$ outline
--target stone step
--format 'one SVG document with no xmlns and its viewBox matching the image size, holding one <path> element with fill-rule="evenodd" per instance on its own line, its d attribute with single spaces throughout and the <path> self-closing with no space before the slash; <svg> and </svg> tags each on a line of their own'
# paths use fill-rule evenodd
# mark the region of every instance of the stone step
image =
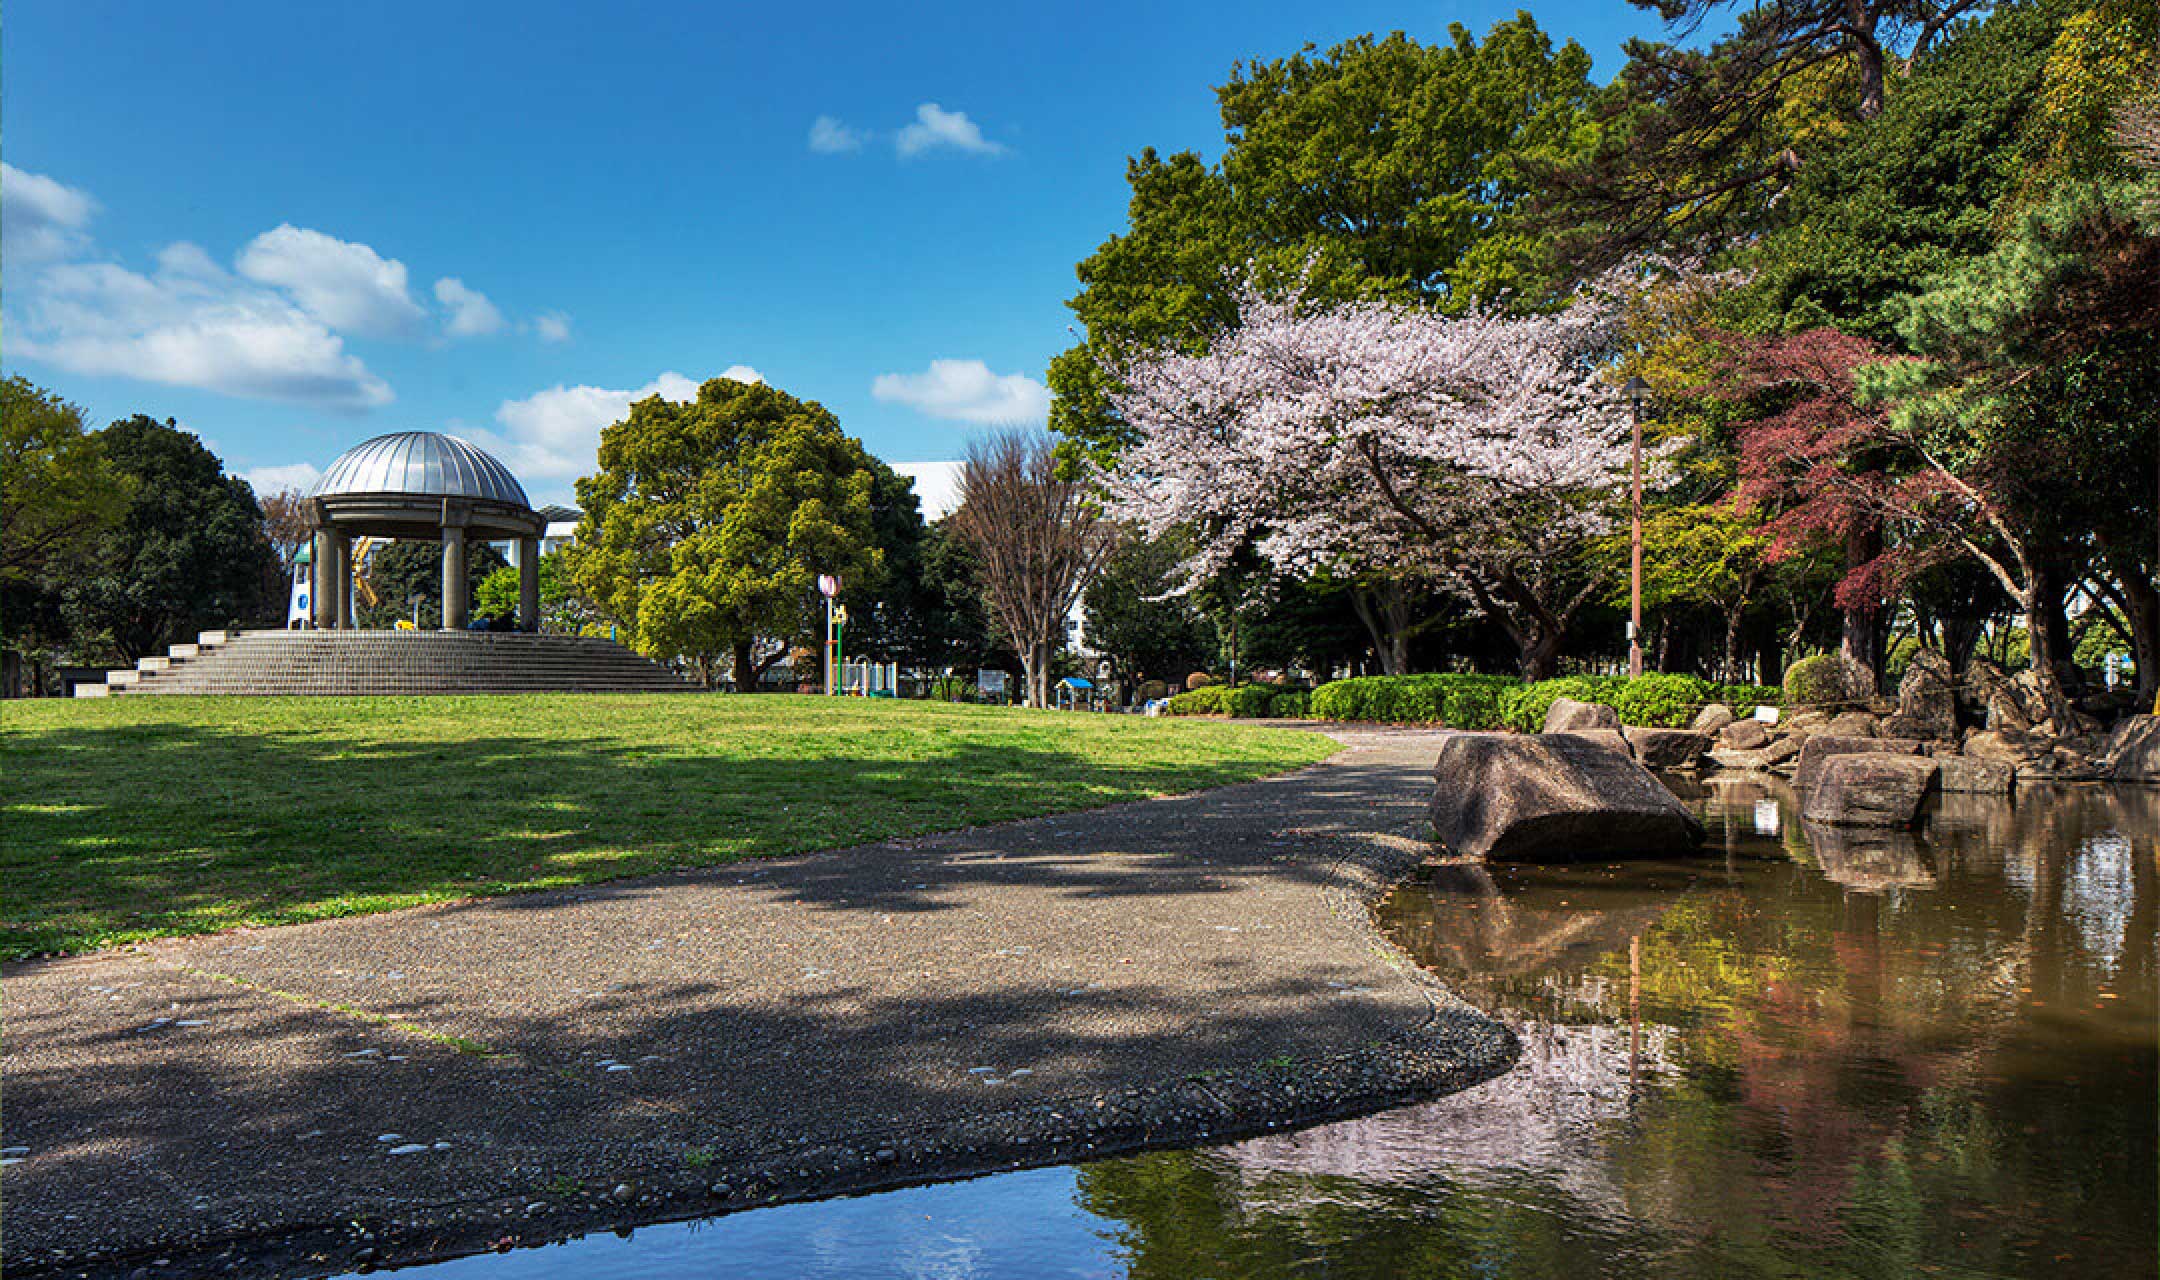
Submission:
<svg viewBox="0 0 2160 1280">
<path fill-rule="evenodd" d="M 694 686 L 664 667 L 604 638 L 506 633 L 252 630 L 241 632 L 204 632 L 193 645 L 174 645 L 166 656 L 143 659 L 133 671 L 114 671 L 93 696 L 286 694 L 332 696 L 420 695 L 562 691 L 614 693 L 687 692 Z"/>
</svg>

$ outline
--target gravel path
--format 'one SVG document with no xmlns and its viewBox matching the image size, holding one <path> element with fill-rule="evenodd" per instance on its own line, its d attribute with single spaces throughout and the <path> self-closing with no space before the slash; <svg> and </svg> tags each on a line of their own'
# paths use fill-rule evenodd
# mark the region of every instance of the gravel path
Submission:
<svg viewBox="0 0 2160 1280">
<path fill-rule="evenodd" d="M 1506 1030 L 1456 1001 L 1377 937 L 1366 906 L 1420 859 L 1431 734 L 1372 730 L 1339 733 L 1350 749 L 1303 772 L 1191 796 L 801 857 L 307 925 L 182 940 L 5 970 L 5 1263 L 11 1275 L 55 1269 L 123 1272 L 163 1258 L 160 1276 L 225 1270 L 295 1273 L 543 1240 L 570 1232 L 1151 1146 L 1179 1145 L 1366 1111 L 1473 1083 L 1506 1068 L 1516 1049 Z"/>
</svg>

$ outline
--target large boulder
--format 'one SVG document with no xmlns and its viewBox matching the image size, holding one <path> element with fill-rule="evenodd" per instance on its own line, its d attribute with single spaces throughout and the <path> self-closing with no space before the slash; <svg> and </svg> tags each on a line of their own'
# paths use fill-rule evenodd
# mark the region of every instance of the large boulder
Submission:
<svg viewBox="0 0 2160 1280">
<path fill-rule="evenodd" d="M 1852 710 L 1835 715 L 1823 729 L 1823 733 L 1834 736 L 1852 738 L 1867 738 L 1879 736 L 1877 717 L 1866 711 Z"/>
<path fill-rule="evenodd" d="M 2008 795 L 2014 790 L 2016 767 L 2002 762 L 1963 756 L 1938 756 L 1938 785 L 1945 794 Z"/>
<path fill-rule="evenodd" d="M 1939 774 L 1939 762 L 1928 756 L 1872 752 L 1832 756 L 1822 769 L 1814 787 L 1809 791 L 1803 816 L 1810 823 L 1834 826 L 1909 828 L 1917 823 L 1920 805 Z"/>
<path fill-rule="evenodd" d="M 1803 737 L 1825 731 L 1831 719 L 1829 714 L 1819 710 L 1806 709 L 1783 716 L 1779 726 L 1782 732 Z"/>
<path fill-rule="evenodd" d="M 1885 735 L 1926 739 L 1955 741 L 1958 733 L 1955 692 L 1957 684 L 1948 661 L 1940 652 L 1921 648 L 1908 665 L 1898 685 L 1896 714 L 1883 726 Z"/>
<path fill-rule="evenodd" d="M 2015 766 L 2026 764 L 2045 753 L 2045 745 L 2035 741 L 2024 731 L 1989 729 L 1971 732 L 1965 736 L 1962 746 L 1963 753 L 1972 758 L 1996 761 Z"/>
<path fill-rule="evenodd" d="M 1752 719 L 1731 722 L 1719 732 L 1719 746 L 1735 750 L 1757 750 L 1768 744 L 1770 736 L 1768 727 L 1759 721 Z"/>
<path fill-rule="evenodd" d="M 1709 703 L 1702 708 L 1694 718 L 1689 727 L 1696 732 L 1715 734 L 1734 722 L 1736 718 L 1732 709 L 1724 703 Z"/>
<path fill-rule="evenodd" d="M 1851 737 L 1825 733 L 1811 736 L 1804 741 L 1798 753 L 1794 785 L 1804 790 L 1815 786 L 1827 762 L 1833 758 L 1845 755 L 1872 753 L 1897 754 L 1914 754 L 1920 751 L 1920 744 L 1913 740 L 1870 737 Z"/>
<path fill-rule="evenodd" d="M 1647 769 L 1624 755 L 1572 735 L 1453 733 L 1444 736 L 1434 770 L 1435 787 L 1430 810 L 1436 840 L 1456 855 L 1503 860 L 1593 859 L 1624 855 L 1671 855 L 1691 852 L 1703 840 L 1703 827 Z"/>
<path fill-rule="evenodd" d="M 1550 703 L 1541 731 L 1546 734 L 1602 729 L 1619 730 L 1621 726 L 1617 711 L 1612 707 L 1561 697 Z"/>
<path fill-rule="evenodd" d="M 1988 659 L 1977 658 L 1968 664 L 1967 681 L 1979 705 L 1982 722 L 1987 730 L 2016 734 L 2031 732 L 2046 716 L 2046 709 L 2031 696 L 2030 682 L 2023 683 L 2005 673 L 2001 667 Z"/>
<path fill-rule="evenodd" d="M 1768 751 L 1760 749 L 1746 750 L 1720 747 L 1710 750 L 1708 757 L 1714 766 L 1720 769 L 1748 772 L 1767 772 L 1775 762 Z"/>
<path fill-rule="evenodd" d="M 2118 726 L 2109 743 L 2108 756 L 2111 777 L 2117 782 L 2152 784 L 2160 784 L 2160 716 L 2140 715 L 2131 717 Z"/>
<path fill-rule="evenodd" d="M 1617 728 L 1595 728 L 1565 731 L 1567 736 L 1581 740 L 1632 759 L 1635 754 L 1633 746 L 1625 732 Z"/>
<path fill-rule="evenodd" d="M 1709 735 L 1688 730 L 1650 727 L 1628 727 L 1624 731 L 1625 740 L 1631 745 L 1635 758 L 1651 769 L 1682 769 L 1695 767 L 1708 749 L 1710 742 Z"/>
</svg>

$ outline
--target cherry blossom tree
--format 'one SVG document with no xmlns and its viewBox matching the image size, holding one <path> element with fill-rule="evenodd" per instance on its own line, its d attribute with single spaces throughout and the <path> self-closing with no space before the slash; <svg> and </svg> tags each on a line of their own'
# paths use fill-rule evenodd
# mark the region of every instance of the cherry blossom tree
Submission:
<svg viewBox="0 0 2160 1280">
<path fill-rule="evenodd" d="M 1159 350 L 1123 369 L 1114 408 L 1140 437 L 1099 480 L 1113 514 L 1151 533 L 1188 527 L 1199 540 L 1187 579 L 1202 582 L 1248 545 L 1285 571 L 1305 576 L 1413 573 L 1456 589 L 1515 640 L 1526 677 L 1551 675 L 1569 622 L 1599 585 L 1582 550 L 1610 528 L 1628 477 L 1630 410 L 1608 373 L 1639 266 L 1594 281 L 1561 311 L 1521 316 L 1488 309 L 1451 314 L 1384 301 L 1322 304 L 1298 292 L 1273 298 L 1250 286 L 1239 292 L 1237 321 L 1203 353 Z"/>
</svg>

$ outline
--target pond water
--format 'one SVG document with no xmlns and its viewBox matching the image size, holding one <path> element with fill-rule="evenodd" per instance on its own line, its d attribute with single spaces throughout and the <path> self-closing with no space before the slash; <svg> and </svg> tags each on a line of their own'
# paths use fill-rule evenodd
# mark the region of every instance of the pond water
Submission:
<svg viewBox="0 0 2160 1280">
<path fill-rule="evenodd" d="M 2015 802 L 1952 796 L 1917 835 L 1860 837 L 1802 829 L 1791 794 L 1775 783 L 1716 783 L 1694 795 L 1711 833 L 1703 856 L 1680 862 L 1443 868 L 1382 904 L 1383 926 L 1455 989 L 1518 1028 L 1524 1059 L 1502 1078 L 1447 1099 L 1283 1136 L 741 1214 L 436 1265 L 442 1277 L 727 1276 L 1541 1277 L 2154 1276 L 2160 1073 L 2155 1008 L 2160 792 L 2104 789 L 2027 790 Z"/>
</svg>

